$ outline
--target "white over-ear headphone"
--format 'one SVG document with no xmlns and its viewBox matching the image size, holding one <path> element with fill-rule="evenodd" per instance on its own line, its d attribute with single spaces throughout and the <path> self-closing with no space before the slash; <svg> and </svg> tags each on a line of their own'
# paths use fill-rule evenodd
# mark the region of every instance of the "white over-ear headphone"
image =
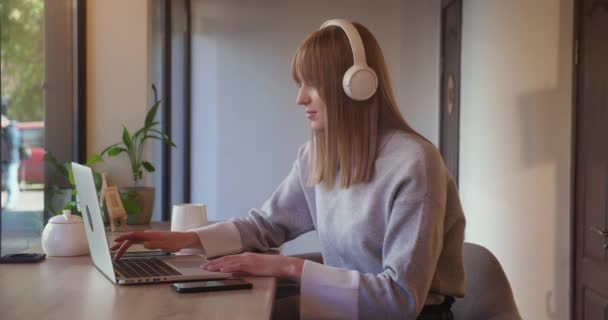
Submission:
<svg viewBox="0 0 608 320">
<path fill-rule="evenodd" d="M 353 65 L 345 73 L 343 77 L 343 88 L 347 96 L 356 101 L 363 101 L 368 99 L 374 95 L 377 89 L 378 81 L 376 73 L 367 65 L 365 51 L 362 40 L 355 26 L 349 21 L 342 19 L 335 19 L 324 22 L 320 29 L 330 26 L 336 26 L 341 28 L 346 34 L 353 52 Z"/>
</svg>

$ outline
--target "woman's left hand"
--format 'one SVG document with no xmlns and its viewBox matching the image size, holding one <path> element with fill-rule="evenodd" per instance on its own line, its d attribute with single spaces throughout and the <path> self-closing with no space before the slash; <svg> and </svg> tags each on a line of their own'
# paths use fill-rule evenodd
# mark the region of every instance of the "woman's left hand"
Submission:
<svg viewBox="0 0 608 320">
<path fill-rule="evenodd" d="M 226 256 L 211 260 L 200 267 L 208 271 L 231 272 L 242 272 L 258 276 L 271 276 L 283 279 L 288 279 L 299 283 L 301 277 L 304 260 L 297 258 L 278 255 L 259 254 L 247 252 L 239 254 Z"/>
</svg>

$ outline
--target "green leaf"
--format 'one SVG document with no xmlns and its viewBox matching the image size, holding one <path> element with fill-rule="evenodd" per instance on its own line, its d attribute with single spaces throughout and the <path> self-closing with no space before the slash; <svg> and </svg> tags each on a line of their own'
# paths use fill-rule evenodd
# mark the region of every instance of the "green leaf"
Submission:
<svg viewBox="0 0 608 320">
<path fill-rule="evenodd" d="M 143 138 L 148 139 L 154 139 L 161 140 L 162 142 L 163 138 L 158 136 L 149 134 L 150 135 L 147 135 Z"/>
<path fill-rule="evenodd" d="M 155 167 L 149 162 L 145 161 L 143 161 L 142 164 L 145 169 L 149 172 L 153 172 L 155 171 Z"/>
<path fill-rule="evenodd" d="M 111 149 L 116 146 L 120 145 L 122 143 L 117 143 L 113 144 L 104 149 L 100 154 L 102 157 L 105 154 Z"/>
<path fill-rule="evenodd" d="M 138 137 L 147 132 L 148 129 L 145 127 L 143 127 L 136 131 L 133 135 L 133 140 L 137 140 Z"/>
<path fill-rule="evenodd" d="M 64 206 L 62 210 L 71 209 L 69 210 L 76 208 L 76 202 L 74 201 L 70 201 L 68 202 L 64 205 Z"/>
<path fill-rule="evenodd" d="M 75 186 L 75 180 L 72 169 L 70 163 L 66 164 L 66 165 L 68 172 L 68 177 L 69 181 L 72 186 Z"/>
<path fill-rule="evenodd" d="M 142 128 L 141 128 L 133 135 L 133 139 L 134 141 L 138 138 L 143 135 L 148 135 L 146 134 L 150 131 L 160 132 L 152 127 L 160 123 L 156 122 L 153 122 L 150 126 L 146 126 Z M 144 139 L 141 140 L 145 140 L 145 137 Z"/>
<path fill-rule="evenodd" d="M 153 139 L 158 140 L 162 142 L 166 142 L 166 140 L 161 137 L 160 137 L 153 135 L 147 135 L 146 134 L 145 139 Z"/>
<path fill-rule="evenodd" d="M 103 161 L 103 160 L 102 156 L 97 154 L 92 154 L 89 159 L 86 161 L 85 165 L 90 167 L 94 164 Z"/>
<path fill-rule="evenodd" d="M 43 157 L 45 161 L 53 167 L 57 172 L 59 174 L 62 176 L 67 178 L 68 174 L 68 171 L 67 171 L 65 166 L 59 163 L 59 161 L 49 152 L 47 152 Z"/>
<path fill-rule="evenodd" d="M 71 193 L 72 197 L 73 196 L 77 195 L 77 190 L 75 189 L 73 189 Z"/>
<path fill-rule="evenodd" d="M 131 149 L 132 143 L 130 134 L 127 128 L 123 126 L 122 140 L 124 145 L 128 148 L 126 149 Z"/>
<path fill-rule="evenodd" d="M 150 129 L 150 131 L 161 135 L 163 138 L 168 139 L 168 135 L 161 131 L 157 129 Z"/>
<path fill-rule="evenodd" d="M 155 101 L 159 101 L 157 91 L 155 84 L 152 84 L 151 87 L 153 91 Z"/>
<path fill-rule="evenodd" d="M 146 138 L 150 138 L 160 140 L 168 144 L 173 147 L 177 147 L 169 138 L 166 134 L 158 130 L 154 129 L 150 129 L 150 131 L 161 135 L 162 138 L 152 135 L 147 135 Z"/>
<path fill-rule="evenodd" d="M 157 112 L 159 106 L 161 102 L 161 100 L 159 100 L 155 102 L 155 103 L 148 112 L 145 119 L 145 126 L 146 128 L 150 128 L 151 127 Z"/>
<path fill-rule="evenodd" d="M 124 208 L 128 216 L 129 215 L 134 215 L 140 213 L 141 209 L 139 206 L 139 205 L 135 200 L 127 199 L 123 199 L 122 202 Z"/>
<path fill-rule="evenodd" d="M 165 139 L 161 140 L 172 147 L 176 147 L 175 148 L 177 147 L 171 140 L 167 139 Z"/>
<path fill-rule="evenodd" d="M 43 157 L 44 160 L 55 167 L 57 167 L 61 166 L 59 162 L 50 152 L 46 152 Z"/>
<path fill-rule="evenodd" d="M 102 180 L 102 175 L 99 173 L 95 172 L 93 173 L 95 185 L 96 186 L 96 190 L 99 191 L 101 190 Z"/>
<path fill-rule="evenodd" d="M 138 214 L 141 210 L 141 209 L 137 201 L 136 201 L 138 196 L 137 192 L 133 191 L 129 191 L 125 192 L 121 192 L 120 194 L 122 203 L 125 210 L 128 215 Z"/>
<path fill-rule="evenodd" d="M 116 156 L 121 153 L 123 152 L 128 153 L 128 149 L 127 151 L 126 149 L 121 147 L 116 146 L 109 150 L 108 151 L 108 155 L 112 157 Z"/>
</svg>

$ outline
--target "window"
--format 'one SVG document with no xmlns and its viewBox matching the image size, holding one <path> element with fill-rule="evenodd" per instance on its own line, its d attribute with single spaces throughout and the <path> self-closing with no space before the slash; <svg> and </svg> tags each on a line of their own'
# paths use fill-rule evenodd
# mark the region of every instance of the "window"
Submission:
<svg viewBox="0 0 608 320">
<path fill-rule="evenodd" d="M 44 0 L 0 0 L 1 79 L 0 92 L 2 99 L 2 210 L 0 216 L 0 255 L 28 251 L 41 251 L 40 238 L 44 224 L 53 213 L 59 211 L 61 199 L 51 196 L 51 186 L 59 188 L 62 186 L 49 182 L 54 172 L 45 160 L 45 154 L 52 154 L 59 162 L 81 161 L 84 153 L 84 90 L 85 86 L 84 51 L 84 25 L 85 0 L 64 1 Z"/>
<path fill-rule="evenodd" d="M 44 148 L 44 125 L 42 121 L 39 121 L 31 123 L 22 123 L 18 124 L 18 128 L 21 132 L 23 146 L 26 148 Z"/>
</svg>

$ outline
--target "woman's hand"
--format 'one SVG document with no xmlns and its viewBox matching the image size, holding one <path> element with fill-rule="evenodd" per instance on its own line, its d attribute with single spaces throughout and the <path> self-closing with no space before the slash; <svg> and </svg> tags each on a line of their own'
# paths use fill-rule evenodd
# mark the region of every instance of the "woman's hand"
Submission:
<svg viewBox="0 0 608 320">
<path fill-rule="evenodd" d="M 192 232 L 170 232 L 147 231 L 143 232 L 134 232 L 123 235 L 113 240 L 118 243 L 111 247 L 111 251 L 118 250 L 115 255 L 115 259 L 121 258 L 125 251 L 133 244 L 143 244 L 144 247 L 148 249 L 160 249 L 169 252 L 176 252 L 185 248 L 203 248 L 196 233 Z"/>
<path fill-rule="evenodd" d="M 208 271 L 231 272 L 242 272 L 258 276 L 272 276 L 283 279 L 288 279 L 299 283 L 301 277 L 304 260 L 296 258 L 277 255 L 258 254 L 246 252 L 241 254 L 225 256 L 212 260 L 200 267 Z"/>
</svg>

